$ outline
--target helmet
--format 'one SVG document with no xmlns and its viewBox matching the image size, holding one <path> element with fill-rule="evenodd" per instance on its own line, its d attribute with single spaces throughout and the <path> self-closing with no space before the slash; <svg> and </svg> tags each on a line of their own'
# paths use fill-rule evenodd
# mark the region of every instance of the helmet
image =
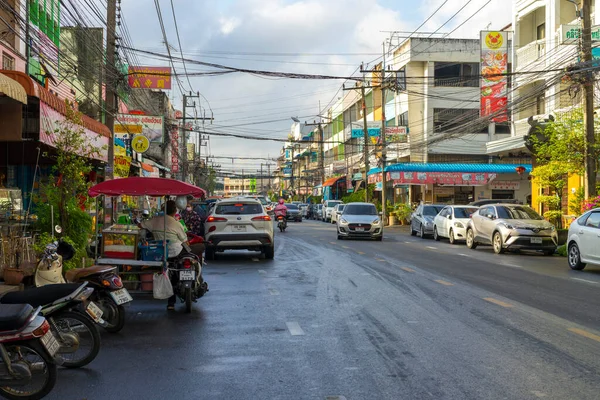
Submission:
<svg viewBox="0 0 600 400">
<path fill-rule="evenodd" d="M 143 210 L 142 214 L 145 216 L 149 216 L 150 215 L 149 210 L 145 210 L 147 209 Z"/>
<path fill-rule="evenodd" d="M 176 205 L 179 210 L 185 210 L 187 206 L 188 203 L 187 196 L 177 196 L 176 201 Z"/>
<path fill-rule="evenodd" d="M 283 198 L 280 198 L 278 202 L 280 205 L 283 205 L 284 203 L 285 202 Z"/>
</svg>

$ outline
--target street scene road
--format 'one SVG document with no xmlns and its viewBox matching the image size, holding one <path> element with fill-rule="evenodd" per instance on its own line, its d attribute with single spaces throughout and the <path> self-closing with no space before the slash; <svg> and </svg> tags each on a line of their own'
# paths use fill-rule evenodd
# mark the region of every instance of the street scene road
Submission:
<svg viewBox="0 0 600 400">
<path fill-rule="evenodd" d="M 181 303 L 169 314 L 163 301 L 137 297 L 127 309 L 127 323 L 121 334 L 103 334 L 102 350 L 95 361 L 81 370 L 62 370 L 51 399 L 245 399 L 597 399 L 600 367 L 600 321 L 596 315 L 599 308 L 600 267 L 590 266 L 583 272 L 569 271 L 565 258 L 526 254 L 495 255 L 489 246 L 470 251 L 464 246 L 413 237 L 402 226 L 386 229 L 383 242 L 336 240 L 335 226 L 320 222 L 290 223 L 285 233 L 276 232 L 274 261 L 246 252 L 227 252 L 205 266 L 204 276 L 211 290 L 194 304 L 192 314 L 185 314 Z"/>
</svg>

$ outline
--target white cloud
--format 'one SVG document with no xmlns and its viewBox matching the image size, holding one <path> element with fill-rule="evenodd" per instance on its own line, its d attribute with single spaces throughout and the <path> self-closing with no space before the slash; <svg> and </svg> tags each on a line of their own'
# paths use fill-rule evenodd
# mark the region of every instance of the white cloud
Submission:
<svg viewBox="0 0 600 400">
<path fill-rule="evenodd" d="M 241 24 L 241 20 L 237 18 L 233 17 L 235 18 L 221 18 L 220 17 L 219 22 L 221 26 L 220 28 L 220 32 L 225 35 L 229 35 L 230 34 Z"/>
</svg>

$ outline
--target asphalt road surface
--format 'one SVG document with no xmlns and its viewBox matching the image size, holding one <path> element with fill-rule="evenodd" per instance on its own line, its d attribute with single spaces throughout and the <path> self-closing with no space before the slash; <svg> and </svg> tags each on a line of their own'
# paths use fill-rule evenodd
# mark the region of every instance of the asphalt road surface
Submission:
<svg viewBox="0 0 600 400">
<path fill-rule="evenodd" d="M 77 370 L 60 369 L 57 385 L 48 399 L 331 399 L 600 399 L 600 267 L 589 266 L 582 272 L 570 271 L 564 258 L 527 254 L 494 255 L 490 247 L 470 250 L 465 246 L 412 237 L 402 229 L 387 229 L 383 242 L 336 240 L 335 227 L 324 222 L 291 223 L 286 233 L 276 233 L 275 261 L 264 260 L 251 253 L 227 253 L 203 269 L 211 291 L 194 305 L 192 314 L 185 314 L 181 303 L 175 312 L 167 313 L 165 301 L 137 298 L 128 309 L 127 325 L 120 334 L 104 334 L 100 356 L 86 368 Z"/>
</svg>

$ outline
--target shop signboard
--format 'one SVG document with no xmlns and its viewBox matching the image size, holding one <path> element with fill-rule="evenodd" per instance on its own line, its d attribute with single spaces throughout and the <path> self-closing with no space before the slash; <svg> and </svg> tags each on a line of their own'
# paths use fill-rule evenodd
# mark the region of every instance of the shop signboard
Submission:
<svg viewBox="0 0 600 400">
<path fill-rule="evenodd" d="M 491 182 L 489 186 L 491 190 L 519 190 L 520 188 L 520 181 L 502 181 L 496 180 L 492 182 Z"/>
<path fill-rule="evenodd" d="M 353 128 L 351 134 L 351 138 L 364 138 L 364 129 L 360 128 Z M 368 127 L 367 131 L 369 137 L 376 137 L 380 136 L 380 134 L 381 128 L 372 127 Z"/>
<path fill-rule="evenodd" d="M 405 126 L 399 126 L 395 127 L 386 127 L 385 131 L 386 135 L 386 141 L 389 143 L 402 143 L 407 141 L 408 128 Z"/>
<path fill-rule="evenodd" d="M 498 123 L 507 122 L 508 116 L 506 109 L 507 105 L 507 87 L 508 81 L 506 73 L 508 72 L 508 32 L 504 31 L 480 31 L 481 58 L 481 69 L 480 89 L 481 93 L 480 110 L 480 117 L 486 117 L 491 116 L 490 121 Z"/>
<path fill-rule="evenodd" d="M 171 170 L 174 174 L 179 172 L 179 125 L 172 125 L 170 134 L 171 140 Z"/>
<path fill-rule="evenodd" d="M 387 172 L 387 178 L 395 183 L 393 185 L 404 184 L 414 184 L 418 185 L 433 184 L 440 184 L 456 186 L 480 186 L 485 185 L 494 180 L 497 175 L 493 173 L 476 173 L 444 172 Z"/>
<path fill-rule="evenodd" d="M 159 67 L 137 66 L 130 66 L 128 69 L 128 83 L 130 88 L 139 89 L 171 89 L 171 67 Z"/>
<path fill-rule="evenodd" d="M 283 171 L 283 175 L 287 177 L 287 176 L 291 176 L 292 172 L 292 169 L 290 168 L 284 168 Z"/>
<path fill-rule="evenodd" d="M 120 138 L 126 142 L 131 141 L 133 135 L 140 134 L 147 137 L 150 143 L 163 143 L 163 136 L 164 116 L 156 116 L 129 114 L 117 114 L 114 125 L 115 138 Z"/>
<path fill-rule="evenodd" d="M 582 29 L 580 24 L 564 24 L 559 26 L 559 32 L 560 44 L 576 44 L 581 37 L 581 33 Z M 596 25 L 591 27 L 591 38 L 592 42 L 596 42 L 600 41 L 600 26 Z"/>
</svg>

